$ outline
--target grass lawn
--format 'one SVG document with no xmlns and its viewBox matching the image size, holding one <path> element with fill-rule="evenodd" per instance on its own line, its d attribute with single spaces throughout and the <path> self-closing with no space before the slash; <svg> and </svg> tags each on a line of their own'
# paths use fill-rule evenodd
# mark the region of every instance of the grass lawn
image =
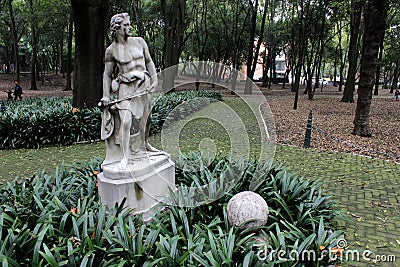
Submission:
<svg viewBox="0 0 400 267">
<path fill-rule="evenodd" d="M 288 146 L 277 145 L 275 154 L 274 163 L 283 165 L 291 170 L 311 179 L 315 179 L 322 178 L 328 189 L 332 181 L 341 181 L 347 178 L 346 175 L 351 173 L 353 178 L 358 176 L 360 179 L 367 177 L 375 177 L 378 184 L 385 176 L 398 176 L 400 169 L 399 165 L 385 161 L 341 153 L 335 153 L 310 149 L 305 149 Z M 0 172 L 0 182 L 12 180 L 16 177 L 29 177 L 41 170 L 51 173 L 55 171 L 56 167 L 64 163 L 66 165 L 83 163 L 95 157 L 104 157 L 105 153 L 105 146 L 103 142 L 92 144 L 82 144 L 65 147 L 50 147 L 39 149 L 0 150 L 0 154 L 2 165 Z M 185 140 L 180 143 L 184 147 L 188 141 L 193 143 L 186 152 L 199 148 L 194 143 L 200 144 L 200 140 L 193 140 L 193 136 L 190 140 Z"/>
</svg>

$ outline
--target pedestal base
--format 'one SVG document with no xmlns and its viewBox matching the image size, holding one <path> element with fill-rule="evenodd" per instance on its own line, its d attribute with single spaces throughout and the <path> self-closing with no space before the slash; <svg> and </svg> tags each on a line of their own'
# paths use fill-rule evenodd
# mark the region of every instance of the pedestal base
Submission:
<svg viewBox="0 0 400 267">
<path fill-rule="evenodd" d="M 150 220 L 152 214 L 151 209 L 156 207 L 159 203 L 163 203 L 170 190 L 175 190 L 175 165 L 170 159 L 168 155 L 162 152 L 143 152 L 140 154 L 135 154 L 131 157 L 127 168 L 122 170 L 118 169 L 118 162 L 106 164 L 102 165 L 103 172 L 98 175 L 98 188 L 101 202 L 109 209 L 114 208 L 116 203 L 120 204 L 126 197 L 125 207 L 134 208 L 134 214 L 142 213 L 144 222 Z"/>
</svg>

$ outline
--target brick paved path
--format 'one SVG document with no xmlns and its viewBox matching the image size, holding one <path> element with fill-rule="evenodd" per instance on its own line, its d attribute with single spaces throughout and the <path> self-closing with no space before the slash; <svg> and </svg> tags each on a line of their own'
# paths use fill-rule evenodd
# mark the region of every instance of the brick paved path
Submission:
<svg viewBox="0 0 400 267">
<path fill-rule="evenodd" d="M 339 208 L 344 212 L 344 217 L 341 223 L 345 228 L 345 238 L 351 250 L 369 250 L 374 252 L 373 256 L 382 255 L 393 262 L 351 262 L 343 263 L 342 266 L 400 266 L 400 165 L 380 160 L 338 153 L 320 152 L 312 149 L 308 150 L 298 148 L 277 146 L 276 162 L 281 163 L 299 174 L 312 179 L 321 178 L 325 188 L 329 194 L 332 194 L 339 204 Z M 397 257 L 394 263 L 391 255 Z"/>
</svg>

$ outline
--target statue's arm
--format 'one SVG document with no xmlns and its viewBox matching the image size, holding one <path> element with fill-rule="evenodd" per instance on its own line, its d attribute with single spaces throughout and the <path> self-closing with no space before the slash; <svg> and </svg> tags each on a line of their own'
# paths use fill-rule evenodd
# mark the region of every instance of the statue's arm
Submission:
<svg viewBox="0 0 400 267">
<path fill-rule="evenodd" d="M 152 92 L 155 91 L 156 88 L 158 84 L 158 79 L 156 69 L 153 61 L 150 55 L 148 47 L 146 42 L 141 38 L 143 43 L 143 49 L 146 66 L 146 68 L 151 78 L 150 82 L 150 86 L 149 90 Z"/>
<path fill-rule="evenodd" d="M 105 56 L 105 67 L 103 75 L 103 97 L 100 101 L 104 104 L 102 105 L 107 105 L 110 100 L 111 85 L 112 75 L 115 63 L 113 58 L 112 55 L 112 50 L 108 48 L 107 48 Z"/>
</svg>

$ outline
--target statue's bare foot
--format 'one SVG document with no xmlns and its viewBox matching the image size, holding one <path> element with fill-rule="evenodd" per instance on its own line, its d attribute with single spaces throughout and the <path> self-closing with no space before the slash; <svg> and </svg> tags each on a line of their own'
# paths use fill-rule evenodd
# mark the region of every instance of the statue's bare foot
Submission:
<svg viewBox="0 0 400 267">
<path fill-rule="evenodd" d="M 152 152 L 158 152 L 161 151 L 153 147 L 148 143 L 146 143 L 145 150 Z"/>
<path fill-rule="evenodd" d="M 121 162 L 118 164 L 118 169 L 122 170 L 127 168 L 128 166 L 128 160 L 126 158 L 122 158 Z"/>
</svg>

